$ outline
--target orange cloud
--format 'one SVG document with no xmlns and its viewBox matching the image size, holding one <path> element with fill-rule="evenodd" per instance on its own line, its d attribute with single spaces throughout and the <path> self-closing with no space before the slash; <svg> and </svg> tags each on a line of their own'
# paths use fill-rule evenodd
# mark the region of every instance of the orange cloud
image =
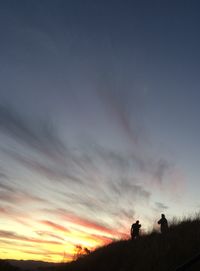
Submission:
<svg viewBox="0 0 200 271">
<path fill-rule="evenodd" d="M 57 230 L 64 232 L 70 232 L 69 229 L 68 229 L 65 227 L 55 223 L 48 220 L 44 220 L 40 221 L 41 223 L 50 227 Z"/>
<path fill-rule="evenodd" d="M 117 233 L 115 231 L 107 227 L 94 222 L 86 219 L 84 219 L 75 215 L 69 214 L 63 214 L 62 217 L 63 218 L 67 221 L 73 223 L 73 224 L 81 226 L 85 228 L 90 229 L 97 231 L 106 233 L 110 235 L 114 235 L 112 234 Z"/>
<path fill-rule="evenodd" d="M 101 245 L 103 245 L 111 243 L 111 242 L 115 239 L 104 236 L 102 236 L 94 234 L 90 235 L 90 238 L 96 239 L 94 240 L 96 241 Z"/>
<path fill-rule="evenodd" d="M 37 243 L 50 244 L 59 245 L 63 243 L 56 241 L 42 240 L 34 238 L 28 237 L 21 235 L 20 235 L 15 232 L 10 231 L 0 230 L 0 238 L 10 239 L 23 241 Z"/>
<path fill-rule="evenodd" d="M 112 237 L 119 238 L 127 238 L 127 234 L 123 232 L 121 232 L 116 229 L 110 228 L 101 224 L 97 223 L 94 221 L 86 219 L 66 211 L 62 209 L 57 209 L 53 210 L 49 209 L 41 209 L 44 211 L 54 215 L 59 216 L 59 218 L 76 226 L 76 228 L 80 226 L 81 228 L 83 228 L 78 230 L 82 231 L 84 227 L 84 229 L 87 233 L 88 230 L 90 230 L 90 234 L 94 233 L 94 234 L 106 236 L 108 235 L 109 237 L 114 238 Z M 47 225 L 52 226 L 56 223 L 52 223 L 54 224 L 48 222 Z M 64 231 L 68 230 L 68 229 L 64 227 Z M 60 231 L 62 229 L 61 227 Z"/>
</svg>

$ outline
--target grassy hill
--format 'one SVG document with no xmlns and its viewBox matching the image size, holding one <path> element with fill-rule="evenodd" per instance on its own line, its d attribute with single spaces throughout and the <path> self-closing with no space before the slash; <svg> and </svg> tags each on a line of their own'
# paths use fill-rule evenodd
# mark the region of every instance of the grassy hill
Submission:
<svg viewBox="0 0 200 271">
<path fill-rule="evenodd" d="M 172 225 L 171 226 L 168 233 L 164 236 L 155 232 L 143 236 L 136 240 L 121 241 L 115 242 L 100 248 L 88 255 L 84 256 L 73 262 L 60 265 L 60 266 L 49 268 L 47 270 L 56 271 L 129 271 L 133 270 L 142 271 L 170 271 L 176 270 L 177 267 L 190 259 L 200 252 L 200 219 L 198 218 L 192 220 L 188 219 L 176 224 Z M 200 260 L 188 269 L 179 269 L 182 270 L 200 270 Z"/>
</svg>

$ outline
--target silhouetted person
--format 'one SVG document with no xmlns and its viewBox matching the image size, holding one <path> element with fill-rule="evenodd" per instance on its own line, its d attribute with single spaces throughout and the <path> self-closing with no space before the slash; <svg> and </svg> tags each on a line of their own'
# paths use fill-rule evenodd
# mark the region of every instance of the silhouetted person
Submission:
<svg viewBox="0 0 200 271">
<path fill-rule="evenodd" d="M 160 224 L 160 229 L 162 234 L 166 233 L 168 230 L 168 223 L 167 219 L 166 219 L 164 214 L 161 214 L 161 219 L 156 223 Z"/>
<path fill-rule="evenodd" d="M 132 224 L 131 229 L 131 236 L 132 240 L 139 237 L 139 232 L 141 225 L 140 223 L 139 225 L 139 220 L 137 220 L 136 223 Z"/>
</svg>

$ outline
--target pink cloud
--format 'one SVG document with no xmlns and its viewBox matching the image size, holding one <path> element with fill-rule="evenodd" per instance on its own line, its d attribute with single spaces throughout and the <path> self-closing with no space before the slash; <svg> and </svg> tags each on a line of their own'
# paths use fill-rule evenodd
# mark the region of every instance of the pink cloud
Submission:
<svg viewBox="0 0 200 271">
<path fill-rule="evenodd" d="M 70 232 L 68 231 L 70 230 L 65 227 L 55 223 L 48 220 L 43 220 L 39 222 L 41 222 L 41 223 L 50 227 L 56 230 L 58 230 L 64 232 Z"/>
</svg>

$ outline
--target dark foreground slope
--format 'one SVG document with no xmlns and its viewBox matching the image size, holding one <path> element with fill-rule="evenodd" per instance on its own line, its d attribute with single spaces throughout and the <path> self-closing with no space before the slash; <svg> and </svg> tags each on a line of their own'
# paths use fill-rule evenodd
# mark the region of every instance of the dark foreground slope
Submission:
<svg viewBox="0 0 200 271">
<path fill-rule="evenodd" d="M 4 260 L 0 260 L 0 271 L 20 271 L 20 269 L 12 265 L 8 262 Z"/>
<path fill-rule="evenodd" d="M 196 254 L 200 253 L 200 222 L 199 218 L 194 220 L 187 220 L 182 222 L 177 225 L 171 226 L 168 233 L 164 236 L 157 233 L 153 233 L 149 235 L 143 236 L 139 239 L 134 241 L 119 241 L 98 249 L 89 255 L 78 259 L 77 261 L 48 269 L 52 271 L 127 271 L 135 270 L 140 271 L 165 271 L 176 270 L 177 267 L 196 255 Z M 190 268 L 185 270 L 200 270 L 200 260 Z"/>
</svg>

